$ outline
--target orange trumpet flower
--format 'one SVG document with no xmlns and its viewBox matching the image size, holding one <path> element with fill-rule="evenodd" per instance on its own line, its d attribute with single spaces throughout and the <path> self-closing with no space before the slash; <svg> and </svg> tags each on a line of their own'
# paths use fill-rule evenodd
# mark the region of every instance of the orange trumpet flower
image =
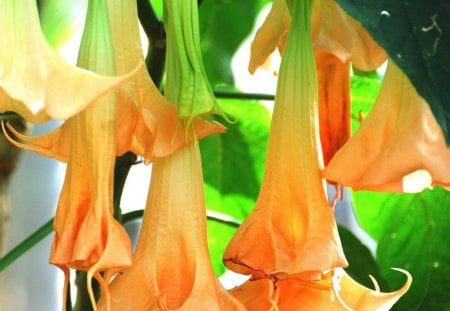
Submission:
<svg viewBox="0 0 450 311">
<path fill-rule="evenodd" d="M 407 279 L 404 285 L 398 290 L 388 293 L 381 293 L 374 278 L 375 291 L 360 285 L 355 281 L 341 268 L 337 268 L 323 276 L 322 280 L 314 281 L 306 281 L 292 278 L 275 281 L 269 279 L 253 280 L 248 281 L 242 285 L 231 290 L 230 293 L 242 302 L 249 311 L 264 310 L 284 311 L 293 310 L 367 310 L 389 310 L 398 300 L 402 296 L 407 292 L 412 282 L 412 277 L 408 272 L 400 269 L 395 269 L 405 274 Z"/>
<path fill-rule="evenodd" d="M 198 143 L 191 145 L 163 158 L 156 158 L 152 170 L 152 179 L 140 236 L 131 267 L 113 281 L 108 291 L 104 292 L 98 306 L 101 310 L 106 309 L 121 310 L 130 308 L 134 310 L 163 309 L 197 309 L 238 310 L 242 307 L 222 288 L 213 272 L 207 248 L 205 211 L 203 193 L 203 184 Z M 177 59 L 177 54 L 168 54 L 168 72 L 166 84 L 166 98 L 184 109 L 194 113 L 188 116 L 182 115 L 178 118 L 186 118 L 194 127 L 187 128 L 187 134 L 195 138 L 201 137 L 214 130 L 224 128 L 216 125 L 212 125 L 196 117 L 197 105 L 206 104 L 200 100 L 212 96 L 205 76 L 199 71 L 192 71 L 192 67 L 177 63 L 186 59 Z M 181 14 L 184 18 L 175 21 L 170 17 L 164 22 L 177 24 L 181 21 L 190 25 L 189 19 L 196 17 L 190 10 L 197 9 L 195 2 L 185 6 L 187 0 L 182 2 L 174 1 L 168 7 L 165 1 L 168 14 Z M 128 20 L 129 14 L 136 14 L 136 3 L 122 0 L 111 2 L 110 11 L 116 12 L 111 16 L 120 16 L 120 20 Z M 177 85 L 179 77 L 169 66 L 185 66 L 184 70 L 189 70 L 189 79 Z M 182 50 L 178 52 L 182 54 L 185 49 L 199 50 L 195 46 L 175 45 L 173 32 L 168 32 L 168 46 Z M 190 86 L 194 80 L 204 86 L 208 86 L 200 91 Z M 183 262 L 174 265 L 176 258 Z M 202 123 L 209 126 L 197 126 Z M 120 14 L 119 8 L 125 9 Z M 162 124 L 168 120 L 161 119 Z M 184 129 L 179 125 L 178 130 Z"/>
<path fill-rule="evenodd" d="M 443 133 L 426 102 L 420 97 L 408 78 L 393 62 L 389 61 L 387 71 L 378 97 L 371 111 L 358 130 L 353 136 L 335 155 L 323 172 L 323 176 L 329 180 L 351 187 L 356 190 L 363 189 L 377 191 L 412 192 L 418 192 L 433 185 L 439 185 L 450 189 L 450 150 L 446 145 Z"/>
<path fill-rule="evenodd" d="M 29 139 L 19 134 L 18 138 L 30 142 L 38 142 L 42 145 L 24 145 L 16 143 L 20 147 L 38 152 L 47 156 L 51 156 L 68 162 L 65 179 L 61 192 L 54 223 L 55 234 L 49 261 L 61 268 L 65 272 L 64 303 L 69 276 L 69 269 L 73 268 L 87 271 L 88 288 L 91 302 L 95 304 L 91 284 L 92 277 L 96 278 L 105 290 L 110 276 L 131 264 L 131 245 L 128 235 L 120 224 L 114 220 L 112 204 L 113 192 L 113 177 L 116 149 L 116 97 L 110 94 L 94 107 L 85 109 L 71 118 L 60 128 L 42 138 Z M 79 55 L 79 65 L 104 74 L 115 75 L 115 60 L 106 5 L 105 1 L 89 1 L 87 18 Z M 47 150 L 42 147 L 43 143 L 51 143 Z M 99 273 L 105 271 L 104 276 Z"/>
<path fill-rule="evenodd" d="M 288 39 L 282 60 L 270 133 L 265 173 L 260 193 L 253 211 L 239 228 L 227 248 L 223 257 L 225 265 L 233 271 L 244 274 L 252 274 L 255 279 L 271 276 L 278 278 L 296 276 L 310 280 L 320 279 L 323 271 L 347 265 L 339 238 L 332 208 L 328 205 L 323 181 L 320 175 L 322 164 L 318 128 L 317 81 L 311 39 L 310 19 L 312 11 L 312 1 L 297 1 L 290 9 L 296 16 L 292 21 Z"/>
<path fill-rule="evenodd" d="M 387 56 L 386 52 L 377 44 L 366 30 L 343 10 L 336 1 L 330 0 L 314 1 L 311 31 L 314 48 L 333 54 L 344 62 L 350 61 L 358 68 L 362 70 L 373 70 L 377 68 L 386 60 Z M 258 30 L 253 41 L 251 49 L 251 57 L 248 70 L 252 73 L 265 62 L 268 56 L 278 47 L 281 53 L 283 52 L 291 22 L 291 16 L 286 5 L 286 0 L 274 0 L 271 10 L 262 25 Z"/>
<path fill-rule="evenodd" d="M 103 96 L 110 92 L 130 76 L 112 77 L 102 76 L 86 70 L 72 66 L 67 63 L 52 50 L 41 32 L 36 1 L 30 0 L 14 1 L 0 0 L 0 28 L 2 32 L 0 39 L 0 112 L 9 111 L 15 111 L 29 121 L 36 123 L 47 121 L 50 117 L 58 119 L 65 119 L 70 117 L 89 106 L 93 105 Z"/>
<path fill-rule="evenodd" d="M 240 310 L 244 310 L 240 303 L 225 291 L 214 274 L 209 256 L 206 237 L 206 212 L 204 202 L 203 184 L 201 162 L 198 143 L 195 143 L 165 158 L 156 160 L 153 165 L 151 182 L 147 204 L 144 214 L 142 226 L 133 260 L 132 266 L 114 279 L 109 288 L 110 297 L 104 296 L 99 303 L 98 310 Z"/>
<path fill-rule="evenodd" d="M 190 135 L 185 135 L 184 129 L 178 125 L 179 114 L 176 105 L 178 98 L 171 98 L 171 102 L 159 92 L 145 67 L 143 65 L 127 82 L 127 87 L 120 90 L 117 94 L 118 104 L 117 125 L 121 134 L 117 138 L 118 143 L 117 154 L 122 154 L 128 150 L 140 155 L 144 155 L 146 163 L 158 158 L 171 154 L 186 145 L 192 142 Z M 124 74 L 131 71 L 140 63 L 144 62 L 138 26 L 137 6 L 134 1 L 114 0 L 108 0 L 109 16 L 116 54 L 116 69 L 118 74 Z M 194 116 L 191 121 L 195 130 L 188 134 L 195 133 L 197 140 L 214 132 L 222 132 L 226 129 L 222 125 L 211 123 Z M 166 88 L 166 93 L 172 92 Z"/>
<path fill-rule="evenodd" d="M 94 107 L 86 109 L 68 120 L 59 128 L 44 136 L 32 138 L 22 135 L 8 125 L 15 135 L 26 144 L 10 141 L 21 147 L 68 163 L 65 180 L 60 197 L 54 223 L 55 235 L 50 261 L 64 270 L 67 284 L 69 267 L 88 271 L 88 289 L 92 290 L 90 284 L 92 277 L 96 277 L 100 282 L 103 292 L 107 295 L 107 284 L 110 277 L 116 272 L 131 264 L 131 246 L 128 236 L 119 223 L 113 219 L 112 204 L 112 191 L 115 157 L 130 149 L 145 156 L 147 162 L 166 155 L 192 142 L 177 124 L 177 108 L 161 95 L 142 66 L 136 69 L 128 84 L 116 94 L 110 96 Z M 143 60 L 138 37 L 136 3 L 131 2 L 127 5 L 119 1 L 109 2 L 109 10 L 116 22 L 111 22 L 116 36 L 112 38 L 108 8 L 105 1 L 90 1 L 86 25 L 79 57 L 79 64 L 92 70 L 114 75 L 116 66 L 123 73 L 136 67 Z M 196 137 L 202 137 L 212 132 L 223 131 L 225 127 L 194 118 L 193 124 L 198 133 Z M 117 47 L 113 50 L 113 38 Z M 99 271 L 107 271 L 103 277 Z M 91 302 L 95 304 L 91 291 Z"/>
</svg>

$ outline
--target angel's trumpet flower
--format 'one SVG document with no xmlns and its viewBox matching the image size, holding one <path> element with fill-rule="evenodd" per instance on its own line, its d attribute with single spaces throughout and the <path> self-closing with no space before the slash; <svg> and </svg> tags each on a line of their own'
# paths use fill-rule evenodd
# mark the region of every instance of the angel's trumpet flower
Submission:
<svg viewBox="0 0 450 311">
<path fill-rule="evenodd" d="M 2 33 L 0 37 L 0 112 L 15 111 L 29 121 L 37 123 L 46 121 L 50 117 L 58 119 L 65 119 L 74 115 L 88 106 L 92 105 L 104 95 L 110 92 L 127 78 L 127 76 L 115 77 L 102 76 L 68 64 L 52 50 L 41 32 L 36 4 L 35 0 L 24 0 L 18 1 L 0 0 L 0 28 Z"/>
<path fill-rule="evenodd" d="M 378 191 L 409 192 L 418 192 L 433 185 L 439 185 L 446 188 L 450 188 L 450 150 L 446 145 L 443 133 L 426 102 L 420 97 L 408 78 L 393 62 L 389 61 L 387 71 L 378 97 L 372 109 L 355 134 L 335 155 L 323 172 L 324 177 L 331 181 L 337 182 L 343 185 L 352 187 L 356 190 L 364 189 Z"/>
<path fill-rule="evenodd" d="M 120 90 L 117 95 L 118 105 L 118 118 L 117 123 L 121 134 L 118 138 L 117 154 L 121 154 L 128 150 L 132 151 L 136 154 L 144 155 L 145 161 L 149 162 L 156 158 L 163 157 L 192 142 L 192 135 L 186 135 L 182 127 L 177 125 L 178 115 L 177 104 L 179 98 L 173 96 L 170 101 L 161 94 L 153 82 L 145 67 L 141 67 L 128 81 L 127 87 Z M 116 54 L 116 64 L 117 74 L 124 74 L 132 70 L 140 63 L 144 62 L 138 26 L 137 6 L 135 1 L 113 0 L 108 0 L 109 13 Z M 191 121 L 195 130 L 196 138 L 199 139 L 213 132 L 222 132 L 226 129 L 218 124 L 214 124 L 193 116 Z M 166 93 L 171 93 L 171 77 L 167 77 Z M 135 116 L 130 119 L 130 115 Z"/>
<path fill-rule="evenodd" d="M 312 37 L 314 47 L 321 50 L 335 55 L 343 62 L 351 61 L 357 68 L 363 70 L 373 70 L 380 66 L 387 58 L 386 52 L 378 45 L 364 28 L 356 21 L 344 12 L 337 2 L 332 0 L 319 0 L 314 3 L 312 22 Z M 286 0 L 274 0 L 271 10 L 268 15 L 263 24 L 258 30 L 255 36 L 251 49 L 251 56 L 249 70 L 252 73 L 265 62 L 268 56 L 278 47 L 281 53 L 286 43 L 287 34 L 289 30 L 291 21 L 291 16 L 286 5 Z"/>
<path fill-rule="evenodd" d="M 88 286 L 91 302 L 95 305 L 91 284 L 92 276 L 98 280 L 103 290 L 107 291 L 107 283 L 110 276 L 131 264 L 131 244 L 128 236 L 123 228 L 113 217 L 113 183 L 116 152 L 116 120 L 117 116 L 116 97 L 112 93 L 95 106 L 84 110 L 67 120 L 62 126 L 53 132 L 42 137 L 28 138 L 14 131 L 17 137 L 31 143 L 24 145 L 10 140 L 18 146 L 68 162 L 66 174 L 59 200 L 54 222 L 55 233 L 49 262 L 61 268 L 65 273 L 65 287 L 67 287 L 70 268 L 86 270 Z M 102 74 L 115 75 L 114 52 L 106 3 L 104 0 L 89 1 L 85 28 L 79 54 L 78 65 Z"/>
<path fill-rule="evenodd" d="M 147 205 L 144 213 L 141 231 L 131 267 L 116 277 L 110 286 L 110 298 L 105 296 L 100 301 L 98 310 L 244 310 L 241 304 L 223 289 L 214 274 L 209 256 L 206 237 L 206 212 L 204 202 L 203 184 L 201 162 L 198 143 L 195 143 L 169 156 L 155 161 L 152 170 L 152 176 Z"/>
<path fill-rule="evenodd" d="M 253 211 L 239 228 L 227 248 L 223 257 L 225 265 L 234 271 L 245 274 L 252 274 L 255 279 L 270 276 L 281 278 L 286 275 L 293 275 L 308 279 L 320 279 L 322 271 L 347 265 L 342 249 L 335 222 L 332 209 L 328 204 L 320 172 L 322 165 L 320 149 L 318 119 L 317 81 L 311 39 L 311 26 L 312 0 L 295 2 L 289 9 L 294 15 L 282 60 L 270 133 L 265 173 L 260 193 Z"/>
<path fill-rule="evenodd" d="M 148 199 L 138 243 L 133 259 L 133 265 L 113 281 L 109 288 L 110 295 L 104 294 L 99 303 L 99 309 L 126 310 L 180 309 L 187 310 L 199 309 L 218 310 L 238 310 L 243 307 L 223 290 L 213 272 L 207 248 L 205 210 L 203 194 L 203 183 L 198 143 L 193 144 L 163 158 L 155 159 Z M 210 86 L 201 71 L 189 69 L 190 60 L 183 59 L 189 63 L 181 65 L 188 68 L 191 81 L 179 80 L 181 72 L 168 68 L 165 97 L 185 111 L 196 111 L 198 105 L 204 104 L 205 94 L 192 87 L 192 81 L 201 82 L 201 86 Z M 189 26 L 194 22 L 188 20 L 196 17 L 191 11 L 198 8 L 192 4 L 187 5 L 187 1 L 174 0 L 172 4 L 165 2 L 166 15 L 170 16 L 165 21 L 167 27 L 173 27 L 166 23 L 174 23 L 177 27 L 181 20 Z M 171 49 L 181 49 L 177 52 L 181 55 L 192 52 L 193 46 L 188 46 L 190 41 L 179 45 L 172 42 L 177 31 L 188 31 L 182 27 L 168 32 L 168 41 L 172 43 Z M 188 129 L 188 135 L 194 137 L 205 136 L 198 131 L 196 114 L 184 116 L 194 127 Z M 174 52 L 168 55 L 168 67 L 176 65 L 179 60 Z M 171 20 L 172 13 L 183 17 L 176 21 Z M 131 5 L 129 1 L 121 1 L 124 8 Z"/>
</svg>

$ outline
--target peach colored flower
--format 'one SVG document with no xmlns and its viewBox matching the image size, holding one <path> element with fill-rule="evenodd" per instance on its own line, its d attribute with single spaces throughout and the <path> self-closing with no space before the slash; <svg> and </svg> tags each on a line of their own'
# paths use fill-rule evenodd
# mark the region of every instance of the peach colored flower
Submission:
<svg viewBox="0 0 450 311">
<path fill-rule="evenodd" d="M 240 227 L 227 247 L 223 259 L 226 266 L 237 273 L 252 274 L 255 279 L 271 276 L 282 278 L 293 275 L 310 280 L 319 279 L 323 271 L 347 265 L 342 249 L 335 222 L 332 208 L 328 205 L 320 170 L 322 166 L 318 128 L 317 81 L 311 41 L 310 19 L 312 11 L 312 1 L 297 1 L 290 9 L 297 18 L 293 18 L 281 65 L 269 140 L 264 179 L 255 208 Z"/>
<path fill-rule="evenodd" d="M 203 184 L 201 162 L 198 143 L 195 143 L 169 156 L 155 161 L 152 170 L 152 176 L 147 205 L 144 213 L 141 231 L 131 267 L 116 277 L 110 286 L 109 296 L 103 296 L 99 303 L 98 310 L 244 310 L 241 304 L 225 291 L 214 274 L 209 256 L 206 237 L 206 212 L 204 202 Z"/>
<path fill-rule="evenodd" d="M 291 278 L 275 281 L 270 279 L 250 280 L 240 286 L 230 290 L 230 293 L 242 302 L 249 311 L 255 310 L 272 310 L 276 311 L 303 310 L 359 310 L 363 311 L 380 310 L 389 310 L 398 300 L 402 296 L 407 292 L 412 282 L 412 277 L 407 271 L 396 269 L 406 275 L 407 279 L 404 285 L 399 289 L 395 291 L 387 293 L 381 293 L 374 279 L 375 291 L 361 285 L 354 280 L 341 268 L 337 268 L 332 271 L 324 275 L 322 279 L 315 281 L 308 281 Z"/>
<path fill-rule="evenodd" d="M 358 130 L 353 136 L 335 155 L 323 172 L 324 178 L 351 187 L 356 190 L 364 189 L 378 191 L 411 192 L 417 192 L 434 185 L 439 185 L 448 189 L 450 185 L 450 150 L 446 145 L 443 133 L 426 102 L 420 97 L 408 77 L 390 60 L 380 93 L 371 111 Z"/>
<path fill-rule="evenodd" d="M 386 52 L 374 41 L 366 30 L 356 21 L 344 12 L 337 2 L 332 0 L 321 0 L 314 3 L 311 31 L 314 47 L 335 55 L 343 62 L 351 61 L 357 68 L 364 70 L 373 70 L 380 66 L 387 58 Z M 291 20 L 291 16 L 286 6 L 286 0 L 274 0 L 272 8 L 263 24 L 258 30 L 255 36 L 251 49 L 251 57 L 249 67 L 249 71 L 252 73 L 265 62 L 268 56 L 278 47 L 282 53 L 286 42 L 287 36 L 290 26 Z"/>
<path fill-rule="evenodd" d="M 118 143 L 117 154 L 122 154 L 129 149 L 136 154 L 143 155 L 147 164 L 155 158 L 163 157 L 172 153 L 191 142 L 195 132 L 197 140 L 214 132 L 222 132 L 226 129 L 218 124 L 213 124 L 193 115 L 191 121 L 195 130 L 184 129 L 178 125 L 179 116 L 177 107 L 179 98 L 166 99 L 157 89 L 145 67 L 141 67 L 128 81 L 126 87 L 121 89 L 117 95 L 119 105 L 117 105 L 118 113 L 117 125 L 121 134 L 117 139 Z M 139 63 L 144 62 L 138 26 L 137 6 L 133 1 L 113 0 L 108 0 L 108 4 L 111 28 L 114 41 L 116 56 L 116 68 L 118 74 L 124 74 L 131 71 Z M 186 90 L 180 87 L 178 92 Z M 166 93 L 173 93 L 169 88 Z M 130 113 L 134 118 L 129 118 Z M 172 78 L 168 77 L 167 82 Z"/>
<path fill-rule="evenodd" d="M 2 34 L 0 38 L 0 112 L 9 111 L 15 111 L 31 122 L 39 123 L 46 121 L 50 118 L 65 119 L 94 104 L 104 95 L 110 92 L 130 76 L 128 72 L 126 76 L 116 77 L 100 76 L 84 69 L 74 67 L 68 64 L 51 49 L 41 32 L 36 4 L 36 1 L 30 0 L 16 1 L 0 0 L 0 27 Z"/>
</svg>

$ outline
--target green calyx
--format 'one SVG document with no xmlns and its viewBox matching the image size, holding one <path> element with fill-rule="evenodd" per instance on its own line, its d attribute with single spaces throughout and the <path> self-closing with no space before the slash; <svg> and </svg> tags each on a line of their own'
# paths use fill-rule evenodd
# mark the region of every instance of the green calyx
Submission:
<svg viewBox="0 0 450 311">
<path fill-rule="evenodd" d="M 197 0 L 164 0 L 164 24 L 167 36 L 167 70 L 165 92 L 167 98 L 178 106 L 179 112 L 179 119 L 183 125 L 189 128 L 194 118 L 198 116 L 205 117 L 211 114 L 216 114 L 221 116 L 228 120 L 225 114 L 218 105 L 214 96 L 204 68 L 200 48 L 200 41 Z"/>
</svg>

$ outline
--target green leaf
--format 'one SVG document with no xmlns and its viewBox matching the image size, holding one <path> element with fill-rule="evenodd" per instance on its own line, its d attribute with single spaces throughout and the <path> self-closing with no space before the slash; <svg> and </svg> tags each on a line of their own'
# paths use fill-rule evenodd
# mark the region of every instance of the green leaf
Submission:
<svg viewBox="0 0 450 311">
<path fill-rule="evenodd" d="M 348 263 L 349 261 L 349 266 L 345 270 L 352 278 L 368 288 L 373 288 L 373 284 L 368 275 L 370 275 L 374 277 L 380 286 L 380 288 L 387 288 L 386 283 L 380 273 L 379 268 L 369 249 L 351 232 L 343 226 L 338 226 L 339 234 Z"/>
<path fill-rule="evenodd" d="M 386 50 L 391 58 L 408 76 L 420 94 L 428 103 L 443 131 L 448 144 L 450 144 L 450 107 L 449 103 L 450 93 L 450 2 L 446 0 L 425 1 L 421 0 L 398 0 L 394 1 L 366 0 L 355 1 L 351 0 L 338 0 L 339 4 L 352 16 L 361 22 L 378 43 Z"/>
<path fill-rule="evenodd" d="M 70 39 L 76 32 L 78 27 L 83 27 L 85 14 L 87 7 L 87 0 L 78 0 L 47 0 L 42 2 L 40 9 L 40 18 L 42 31 L 50 45 L 54 48 L 58 48 Z"/>
<path fill-rule="evenodd" d="M 231 67 L 231 61 L 235 52 L 246 36 L 248 36 L 254 25 L 255 19 L 263 4 L 270 2 L 269 0 L 250 1 L 234 0 L 209 1 L 205 0 L 201 5 L 199 9 L 201 39 L 202 43 L 201 47 L 203 56 L 204 66 L 211 84 L 215 88 L 223 84 L 233 85 L 234 83 Z"/>
<path fill-rule="evenodd" d="M 354 198 L 355 206 L 358 219 L 363 227 L 378 243 L 376 258 L 382 273 L 391 290 L 401 287 L 405 280 L 404 276 L 398 272 L 389 270 L 392 266 L 408 270 L 413 275 L 413 283 L 409 291 L 397 304 L 395 308 L 399 310 L 450 310 L 450 293 L 447 288 L 450 283 L 450 254 L 448 250 L 450 226 L 448 218 L 450 203 L 450 192 L 437 187 L 433 190 L 427 190 L 417 194 L 386 194 L 366 192 L 354 192 Z"/>
<path fill-rule="evenodd" d="M 220 212 L 231 216 L 242 221 L 252 210 L 258 195 L 263 175 L 270 121 L 270 116 L 266 108 L 254 101 L 227 100 L 220 100 L 219 103 L 223 109 L 232 119 L 236 119 L 236 123 L 228 125 L 228 133 L 212 135 L 200 141 L 202 156 L 206 202 L 208 210 Z M 221 274 L 224 270 L 222 262 L 222 255 L 227 244 L 236 229 L 222 224 L 208 222 L 208 237 L 213 266 L 217 274 Z"/>
<path fill-rule="evenodd" d="M 350 81 L 351 85 L 351 101 L 352 105 L 351 120 L 351 124 L 352 132 L 356 131 L 360 124 L 359 120 L 360 116 L 364 119 L 367 115 L 372 107 L 378 95 L 381 85 L 379 77 L 375 76 L 352 76 Z"/>
</svg>

